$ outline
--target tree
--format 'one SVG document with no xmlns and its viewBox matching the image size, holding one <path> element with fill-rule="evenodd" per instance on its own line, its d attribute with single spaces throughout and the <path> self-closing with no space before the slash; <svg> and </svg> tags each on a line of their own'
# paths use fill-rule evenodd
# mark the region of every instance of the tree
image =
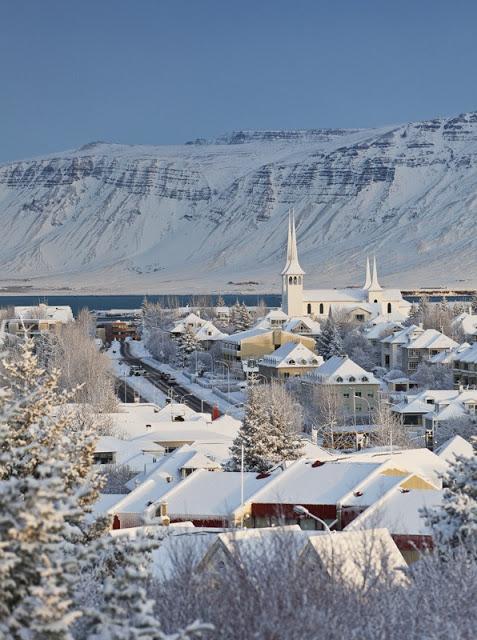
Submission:
<svg viewBox="0 0 477 640">
<path fill-rule="evenodd" d="M 321 331 L 317 339 L 318 353 L 326 360 L 334 356 L 338 356 L 343 355 L 344 349 L 339 330 L 332 317 L 331 312 L 326 320 L 321 326 Z"/>
<path fill-rule="evenodd" d="M 472 441 L 474 453 L 471 457 L 458 456 L 450 464 L 448 471 L 443 477 L 444 491 L 441 505 L 431 508 L 423 509 L 422 514 L 426 520 L 426 524 L 432 528 L 434 541 L 438 550 L 443 554 L 460 545 L 464 545 L 472 551 L 477 558 L 477 438 L 473 436 Z"/>
<path fill-rule="evenodd" d="M 84 516 L 98 496 L 99 485 L 92 467 L 94 440 L 92 435 L 76 428 L 70 413 L 54 411 L 54 407 L 63 403 L 69 397 L 58 392 L 59 371 L 46 372 L 39 367 L 32 340 L 27 339 L 21 347 L 20 357 L 16 361 L 4 362 L 2 381 L 5 393 L 1 397 L 0 442 L 0 591 L 0 637 L 19 638 L 65 640 L 70 638 L 70 626 L 80 614 L 72 605 L 75 566 L 70 544 L 79 541 L 90 527 L 84 521 Z"/>
<path fill-rule="evenodd" d="M 254 323 L 254 318 L 252 314 L 245 304 L 242 303 L 239 314 L 241 330 L 246 330 L 252 327 Z"/>
<path fill-rule="evenodd" d="M 301 456 L 302 445 L 297 435 L 298 431 L 297 425 L 300 421 L 300 407 L 282 386 L 276 384 L 251 386 L 243 422 L 231 448 L 231 461 L 227 468 L 231 470 L 239 470 L 241 466 L 242 445 L 244 450 L 244 470 L 263 472 L 282 460 L 294 460 Z"/>
<path fill-rule="evenodd" d="M 343 342 L 343 348 L 345 353 L 355 362 L 360 366 L 367 370 L 372 369 L 376 364 L 376 354 L 371 344 L 361 332 L 356 329 L 345 335 Z"/>
<path fill-rule="evenodd" d="M 431 364 L 427 362 L 420 362 L 415 373 L 411 376 L 411 380 L 416 381 L 421 389 L 432 389 L 436 390 L 443 389 L 453 389 L 453 374 L 451 369 L 445 365 L 439 364 Z"/>
<path fill-rule="evenodd" d="M 457 435 L 470 442 L 477 430 L 477 421 L 475 416 L 467 415 L 462 416 L 441 421 L 436 425 L 434 440 L 435 438 L 434 446 L 438 447 L 440 446 L 453 437 Z"/>
<path fill-rule="evenodd" d="M 192 327 L 186 326 L 185 330 L 180 336 L 178 340 L 178 358 L 179 366 L 186 367 L 190 361 L 191 354 L 199 350 L 200 350 L 200 343 L 197 339 L 194 331 Z"/>
<path fill-rule="evenodd" d="M 335 429 L 343 419 L 344 415 L 344 407 L 342 394 L 336 385 L 322 384 L 313 385 L 313 404 L 315 408 L 315 422 L 314 426 L 316 429 L 318 438 L 325 438 L 330 444 L 331 448 L 335 447 L 334 438 Z"/>
<path fill-rule="evenodd" d="M 372 441 L 375 446 L 402 448 L 410 448 L 415 445 L 410 439 L 406 429 L 400 422 L 399 417 L 393 413 L 389 404 L 385 401 L 380 399 L 377 404 L 372 416 L 373 422 L 375 428 L 372 433 Z"/>
</svg>

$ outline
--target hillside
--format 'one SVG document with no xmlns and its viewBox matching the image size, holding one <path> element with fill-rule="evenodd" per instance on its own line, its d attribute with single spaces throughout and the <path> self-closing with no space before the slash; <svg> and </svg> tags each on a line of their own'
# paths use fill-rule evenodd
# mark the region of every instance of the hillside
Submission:
<svg viewBox="0 0 477 640">
<path fill-rule="evenodd" d="M 401 286 L 477 286 L 477 270 L 475 222 L 477 210 L 477 113 L 376 129 L 238 132 L 211 141 L 199 140 L 179 146 L 130 146 L 94 142 L 75 150 L 0 166 L 0 249 L 1 285 L 28 285 L 47 290 L 68 286 L 77 291 L 134 292 L 278 291 L 285 250 L 287 209 L 295 206 L 301 263 L 307 272 L 307 286 L 337 286 L 362 283 L 366 253 L 376 253 L 384 283 Z M 252 281 L 257 285 L 232 284 Z"/>
</svg>

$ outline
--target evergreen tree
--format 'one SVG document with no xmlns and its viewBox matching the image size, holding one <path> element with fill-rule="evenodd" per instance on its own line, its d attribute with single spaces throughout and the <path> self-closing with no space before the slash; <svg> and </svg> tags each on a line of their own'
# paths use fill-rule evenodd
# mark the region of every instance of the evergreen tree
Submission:
<svg viewBox="0 0 477 640">
<path fill-rule="evenodd" d="M 220 296 L 220 293 L 216 301 L 216 307 L 225 307 L 226 305 L 226 304 L 221 294 Z"/>
<path fill-rule="evenodd" d="M 195 335 L 194 328 L 187 326 L 178 341 L 178 354 L 179 366 L 186 367 L 190 361 L 191 354 L 199 350 L 201 346 Z"/>
<path fill-rule="evenodd" d="M 263 472 L 282 460 L 293 460 L 299 458 L 302 453 L 302 444 L 297 435 L 297 425 L 301 423 L 299 408 L 282 386 L 277 384 L 264 386 L 253 386 L 249 388 L 249 397 L 245 412 L 243 423 L 231 448 L 231 460 L 228 466 L 230 470 L 240 470 L 241 464 L 242 444 L 244 449 L 244 470 L 253 471 Z"/>
<path fill-rule="evenodd" d="M 96 498 L 95 488 L 81 481 L 83 459 L 75 460 L 76 446 L 71 446 L 66 433 L 70 418 L 67 414 L 56 416 L 52 414 L 53 407 L 65 400 L 58 393 L 58 372 L 46 373 L 38 366 L 31 339 L 22 344 L 19 360 L 12 362 L 4 362 L 3 385 L 5 392 L 1 399 L 0 438 L 0 593 L 0 637 L 51 640 L 65 640 L 71 637 L 69 629 L 74 620 L 81 613 L 73 611 L 72 603 L 74 571 L 68 549 L 68 542 L 79 534 L 78 524 L 83 506 Z"/>
<path fill-rule="evenodd" d="M 236 301 L 230 310 L 230 324 L 234 327 L 236 331 L 243 331 L 242 322 L 242 311 L 240 303 L 236 299 Z"/>
<path fill-rule="evenodd" d="M 469 458 L 459 455 L 450 465 L 449 469 L 442 479 L 445 487 L 442 504 L 433 508 L 424 509 L 422 513 L 428 525 L 432 528 L 434 541 L 438 550 L 443 554 L 462 544 L 469 548 L 475 555 L 477 553 L 477 437 L 472 437 L 474 455 Z"/>
<path fill-rule="evenodd" d="M 252 327 L 254 323 L 254 318 L 252 314 L 245 304 L 244 303 L 240 306 L 239 315 L 239 319 L 241 330 L 246 330 Z"/>
<path fill-rule="evenodd" d="M 321 326 L 321 331 L 317 338 L 318 353 L 326 360 L 327 360 L 333 356 L 339 356 L 344 354 L 344 349 L 342 340 L 337 326 L 330 312 L 329 316 Z"/>
</svg>

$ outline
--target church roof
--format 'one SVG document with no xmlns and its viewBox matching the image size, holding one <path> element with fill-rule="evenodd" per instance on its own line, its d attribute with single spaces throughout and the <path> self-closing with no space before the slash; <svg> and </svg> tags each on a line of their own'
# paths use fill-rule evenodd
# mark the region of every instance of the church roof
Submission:
<svg viewBox="0 0 477 640">
<path fill-rule="evenodd" d="M 289 218 L 288 238 L 287 251 L 287 262 L 283 271 L 282 270 L 282 275 L 304 275 L 305 273 L 299 264 L 298 257 L 296 235 L 294 211 L 290 209 Z"/>
</svg>

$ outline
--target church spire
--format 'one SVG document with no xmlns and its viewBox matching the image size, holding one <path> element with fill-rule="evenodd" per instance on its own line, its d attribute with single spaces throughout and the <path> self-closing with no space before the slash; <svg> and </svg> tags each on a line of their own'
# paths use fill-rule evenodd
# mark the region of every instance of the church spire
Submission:
<svg viewBox="0 0 477 640">
<path fill-rule="evenodd" d="M 304 272 L 299 263 L 298 257 L 295 222 L 294 210 L 290 208 L 289 215 L 288 240 L 287 249 L 287 263 L 281 275 L 304 275 Z"/>
<path fill-rule="evenodd" d="M 366 274 L 365 283 L 363 288 L 364 290 L 368 290 L 370 288 L 371 284 L 370 264 L 369 260 L 369 256 L 367 256 L 366 263 Z"/>
<path fill-rule="evenodd" d="M 382 288 L 379 283 L 378 278 L 377 267 L 376 258 L 374 255 L 373 261 L 373 265 L 371 281 L 369 288 L 369 290 L 373 291 L 377 291 L 382 289 Z"/>
</svg>

